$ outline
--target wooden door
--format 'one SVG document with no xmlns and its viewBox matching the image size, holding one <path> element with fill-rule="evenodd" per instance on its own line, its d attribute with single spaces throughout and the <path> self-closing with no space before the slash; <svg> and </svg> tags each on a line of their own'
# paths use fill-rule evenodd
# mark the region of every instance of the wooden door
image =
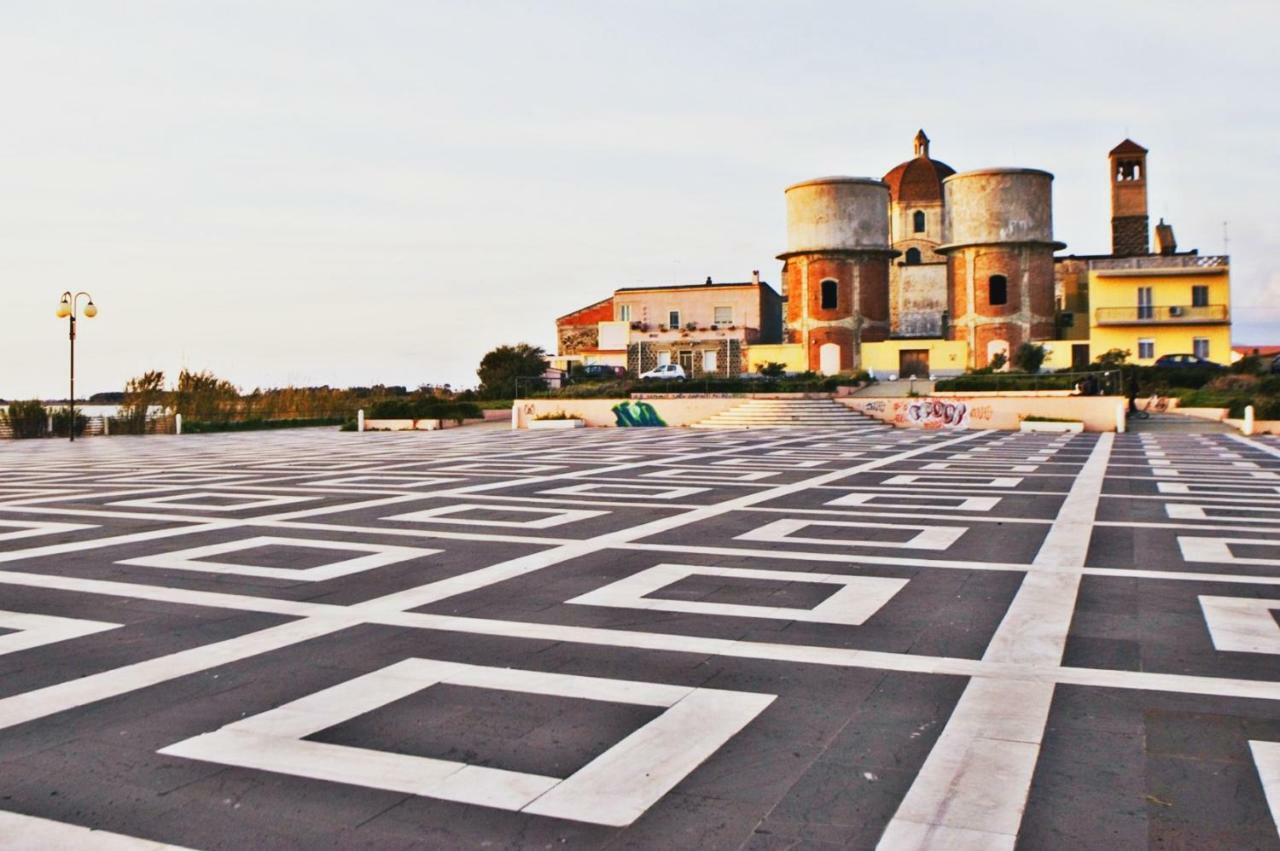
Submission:
<svg viewBox="0 0 1280 851">
<path fill-rule="evenodd" d="M 928 378 L 930 374 L 929 367 L 929 351 L 925 349 L 919 349 L 909 350 L 905 349 L 900 351 L 899 358 L 900 362 L 899 371 L 899 378 Z"/>
</svg>

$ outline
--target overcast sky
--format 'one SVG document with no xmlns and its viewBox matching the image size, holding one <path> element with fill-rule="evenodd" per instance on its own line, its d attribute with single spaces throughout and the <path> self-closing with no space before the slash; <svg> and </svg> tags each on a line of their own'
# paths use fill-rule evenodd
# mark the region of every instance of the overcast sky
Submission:
<svg viewBox="0 0 1280 851">
<path fill-rule="evenodd" d="M 115 389 L 145 369 L 210 369 L 240 385 L 474 383 L 477 360 L 493 345 L 526 341 L 554 348 L 554 318 L 629 284 L 748 279 L 753 268 L 776 287 L 784 236 L 784 186 L 827 173 L 879 176 L 910 155 L 913 133 L 924 126 L 936 157 L 957 169 L 1029 165 L 1054 172 L 1055 232 L 1072 253 L 1103 252 L 1110 246 L 1106 152 L 1127 135 L 1149 148 L 1151 214 L 1174 223 L 1180 247 L 1220 254 L 1229 223 L 1236 343 L 1280 343 L 1280 170 L 1277 165 L 1280 4 L 1272 2 L 739 2 L 286 2 L 279 0 L 152 2 L 0 2 L 0 79 L 4 80 L 0 151 L 0 398 L 65 395 L 66 329 L 52 314 L 63 289 L 88 289 L 102 312 L 80 324 L 79 394 Z"/>
</svg>

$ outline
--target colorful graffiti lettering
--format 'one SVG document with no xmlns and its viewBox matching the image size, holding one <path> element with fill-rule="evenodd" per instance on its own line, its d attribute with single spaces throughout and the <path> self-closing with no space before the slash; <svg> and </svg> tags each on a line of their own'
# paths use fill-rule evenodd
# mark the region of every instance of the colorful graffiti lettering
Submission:
<svg viewBox="0 0 1280 851">
<path fill-rule="evenodd" d="M 611 410 L 615 414 L 617 427 L 666 427 L 666 423 L 652 406 L 646 402 L 628 402 L 617 403 Z"/>
<path fill-rule="evenodd" d="M 967 426 L 970 411 L 966 404 L 959 402 L 951 402 L 933 399 L 909 403 L 906 407 L 907 421 L 925 428 L 963 428 Z"/>
</svg>

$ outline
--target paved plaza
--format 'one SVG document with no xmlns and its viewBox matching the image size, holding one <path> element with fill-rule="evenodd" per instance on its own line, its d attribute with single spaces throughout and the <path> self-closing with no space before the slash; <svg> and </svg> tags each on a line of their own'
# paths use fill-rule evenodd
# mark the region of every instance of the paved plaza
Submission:
<svg viewBox="0 0 1280 851">
<path fill-rule="evenodd" d="M 0 848 L 373 848 L 1280 848 L 1280 444 L 1222 434 L 1065 435 L 895 430 L 869 421 L 864 428 L 738 431 L 635 429 L 529 432 L 482 426 L 427 433 L 297 432 L 10 442 L 0 445 Z"/>
</svg>

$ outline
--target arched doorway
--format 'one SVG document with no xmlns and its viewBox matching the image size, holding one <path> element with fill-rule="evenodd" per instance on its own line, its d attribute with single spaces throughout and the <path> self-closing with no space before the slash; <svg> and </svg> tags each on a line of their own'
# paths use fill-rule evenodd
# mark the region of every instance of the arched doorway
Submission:
<svg viewBox="0 0 1280 851">
<path fill-rule="evenodd" d="M 834 375 L 840 372 L 841 357 L 840 346 L 834 343 L 825 343 L 819 347 L 819 356 L 820 372 L 825 375 Z"/>
</svg>

